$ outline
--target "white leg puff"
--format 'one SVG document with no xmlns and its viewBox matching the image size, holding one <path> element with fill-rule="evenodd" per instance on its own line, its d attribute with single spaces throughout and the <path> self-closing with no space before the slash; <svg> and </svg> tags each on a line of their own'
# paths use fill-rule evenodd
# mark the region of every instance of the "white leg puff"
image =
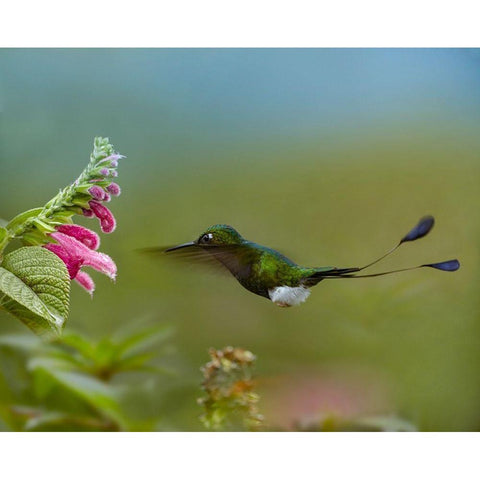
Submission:
<svg viewBox="0 0 480 480">
<path fill-rule="evenodd" d="M 298 305 L 306 300 L 310 294 L 310 290 L 302 286 L 298 287 L 279 286 L 269 290 L 269 296 L 272 301 L 277 305 L 283 307 L 293 306 Z"/>
</svg>

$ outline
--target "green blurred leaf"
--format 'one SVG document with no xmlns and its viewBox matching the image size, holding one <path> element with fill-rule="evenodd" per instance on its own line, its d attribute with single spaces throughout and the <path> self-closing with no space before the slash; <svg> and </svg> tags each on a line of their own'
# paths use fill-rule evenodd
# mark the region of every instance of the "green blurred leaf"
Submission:
<svg viewBox="0 0 480 480">
<path fill-rule="evenodd" d="M 358 426 L 362 426 L 366 429 L 375 431 L 396 432 L 410 432 L 417 431 L 417 427 L 412 423 L 404 419 L 394 416 L 373 416 L 371 417 L 361 417 L 356 420 L 355 424 Z"/>
<path fill-rule="evenodd" d="M 32 431 L 118 431 L 120 427 L 116 423 L 104 418 L 93 415 L 71 412 L 59 411 L 54 409 L 50 410 L 43 407 L 34 407 L 17 404 L 11 406 L 9 410 L 14 418 L 21 421 L 23 420 L 22 424 L 23 430 Z"/>
<path fill-rule="evenodd" d="M 43 346 L 42 340 L 30 334 L 6 334 L 0 336 L 0 346 L 10 347 L 24 352 L 29 353 Z"/>
<path fill-rule="evenodd" d="M 141 354 L 136 354 L 122 359 L 118 361 L 117 365 L 118 371 L 136 370 L 140 370 L 146 368 L 146 364 L 155 356 L 155 352 L 149 352 Z"/>
<path fill-rule="evenodd" d="M 95 355 L 94 359 L 96 364 L 100 366 L 107 366 L 111 365 L 117 361 L 118 355 L 117 348 L 115 344 L 113 344 L 112 340 L 107 338 L 103 338 L 97 345 L 95 349 Z"/>
<path fill-rule="evenodd" d="M 149 363 L 158 353 L 157 349 L 135 353 L 137 349 L 145 349 L 153 339 L 157 341 L 163 338 L 170 332 L 168 328 L 161 326 L 117 339 L 104 338 L 97 343 L 91 341 L 79 334 L 70 332 L 47 343 L 32 335 L 0 335 L 0 346 L 10 347 L 19 351 L 27 358 L 25 367 L 28 377 L 27 390 L 14 398 L 9 399 L 5 412 L 0 411 L 0 417 L 5 418 L 12 429 L 43 431 L 113 431 L 153 427 L 156 423 L 152 420 L 138 425 L 123 412 L 132 392 L 138 396 L 141 386 L 134 376 L 125 377 L 114 384 L 110 383 L 111 378 L 118 373 L 131 372 L 173 373 Z M 149 378 L 150 389 L 153 379 Z"/>
<path fill-rule="evenodd" d="M 125 425 L 125 421 L 121 413 L 116 393 L 113 387 L 91 376 L 78 372 L 65 370 L 61 368 L 62 364 L 51 359 L 47 358 L 34 358 L 29 364 L 29 368 L 42 380 L 36 384 L 43 391 L 37 390 L 37 394 L 41 395 L 46 395 L 53 385 L 56 384 L 68 390 L 72 393 L 79 397 L 91 407 L 121 425 Z"/>
<path fill-rule="evenodd" d="M 0 301 L 0 306 L 19 319 L 38 335 L 46 335 L 59 334 L 68 316 L 69 308 L 70 279 L 65 265 L 55 254 L 41 247 L 22 247 L 5 256 L 4 260 L 0 269 L 0 291 L 5 295 Z"/>
<path fill-rule="evenodd" d="M 93 416 L 88 416 L 74 415 L 69 413 L 52 411 L 40 411 L 26 421 L 23 429 L 30 431 L 81 431 L 118 431 L 118 427 L 116 423 Z"/>
<path fill-rule="evenodd" d="M 393 415 L 361 416 L 350 418 L 345 418 L 332 414 L 327 414 L 313 421 L 311 420 L 297 422 L 296 429 L 302 431 L 341 432 L 408 432 L 417 431 L 417 426 L 406 420 Z"/>
<path fill-rule="evenodd" d="M 61 339 L 61 344 L 72 348 L 76 350 L 80 355 L 86 359 L 95 360 L 95 348 L 90 341 L 80 335 L 76 333 L 69 332 L 64 334 Z"/>
<path fill-rule="evenodd" d="M 133 354 L 138 352 L 142 352 L 150 348 L 157 343 L 167 339 L 172 334 L 173 330 L 169 325 L 160 325 L 129 336 L 120 341 L 117 350 L 120 355 Z"/>
</svg>

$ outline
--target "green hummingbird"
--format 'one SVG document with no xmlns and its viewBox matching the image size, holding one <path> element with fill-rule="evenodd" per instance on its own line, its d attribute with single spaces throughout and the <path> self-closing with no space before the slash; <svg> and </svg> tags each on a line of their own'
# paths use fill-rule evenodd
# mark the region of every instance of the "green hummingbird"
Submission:
<svg viewBox="0 0 480 480">
<path fill-rule="evenodd" d="M 221 224 L 213 225 L 203 232 L 196 240 L 174 246 L 149 248 L 144 250 L 153 253 L 160 253 L 177 258 L 183 258 L 190 262 L 215 263 L 227 269 L 244 288 L 257 295 L 267 298 L 280 307 L 295 306 L 305 301 L 310 294 L 310 288 L 327 279 L 350 278 L 364 278 L 385 275 L 425 267 L 429 267 L 444 271 L 455 271 L 461 266 L 457 259 L 436 263 L 424 264 L 418 266 L 365 275 L 357 275 L 363 270 L 375 264 L 392 253 L 404 243 L 416 240 L 427 235 L 434 225 L 434 217 L 425 215 L 400 241 L 396 246 L 374 261 L 362 267 L 339 268 L 335 267 L 305 267 L 297 264 L 276 250 L 258 244 L 245 239 L 232 226 Z"/>
</svg>

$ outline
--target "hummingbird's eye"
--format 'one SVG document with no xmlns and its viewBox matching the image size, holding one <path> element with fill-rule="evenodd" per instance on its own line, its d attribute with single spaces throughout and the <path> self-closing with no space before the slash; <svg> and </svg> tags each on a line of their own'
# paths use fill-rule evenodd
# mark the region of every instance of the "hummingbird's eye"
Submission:
<svg viewBox="0 0 480 480">
<path fill-rule="evenodd" d="M 213 238 L 213 236 L 210 232 L 209 234 L 205 234 L 200 238 L 201 243 L 209 243 Z"/>
</svg>

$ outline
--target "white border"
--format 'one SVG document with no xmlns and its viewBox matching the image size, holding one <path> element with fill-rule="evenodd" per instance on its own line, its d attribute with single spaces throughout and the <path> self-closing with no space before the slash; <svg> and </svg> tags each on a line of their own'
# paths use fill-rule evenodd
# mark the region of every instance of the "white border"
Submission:
<svg viewBox="0 0 480 480">
<path fill-rule="evenodd" d="M 480 472 L 478 460 L 478 446 L 479 434 L 471 433 L 395 433 L 346 434 L 332 433 L 261 433 L 249 434 L 227 433 L 128 433 L 78 434 L 70 433 L 21 434 L 9 433 L 0 435 L 0 447 L 2 454 L 2 478 L 33 478 L 37 480 L 123 478 L 209 479 L 218 478 L 233 480 L 283 478 L 323 478 L 327 479 L 348 478 L 384 479 L 393 480 L 441 478 L 477 479 Z"/>
<path fill-rule="evenodd" d="M 124 2 L 108 0 L 85 0 L 80 2 L 19 0 L 3 2 L 0 35 L 0 46 L 7 47 L 317 47 L 480 47 L 480 37 L 478 25 L 478 2 L 462 0 L 447 2 L 440 0 L 408 0 L 396 1 L 374 0 L 297 1 L 249 0 L 236 1 L 220 0 L 168 0 Z"/>
<path fill-rule="evenodd" d="M 240 2 L 219 1 L 131 2 L 127 8 L 122 8 L 119 2 L 19 1 L 2 3 L 0 45 L 4 47 L 182 47 L 400 47 L 480 47 L 478 21 L 474 2 L 409 1 L 395 2 L 378 1 L 294 2 L 247 0 Z M 27 434 L 8 433 L 0 435 L 1 469 L 3 478 L 67 479 L 104 478 L 213 478 L 240 479 L 272 478 L 276 472 L 291 478 L 379 478 L 383 479 L 432 478 L 437 473 L 446 478 L 478 478 L 478 434 L 314 434 L 207 434 L 189 433 L 145 434 Z"/>
</svg>

